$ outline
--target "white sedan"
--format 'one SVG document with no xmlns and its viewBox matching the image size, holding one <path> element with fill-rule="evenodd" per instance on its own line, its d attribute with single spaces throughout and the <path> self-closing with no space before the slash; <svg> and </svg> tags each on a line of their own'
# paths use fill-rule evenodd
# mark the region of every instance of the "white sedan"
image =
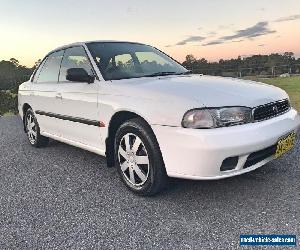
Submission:
<svg viewBox="0 0 300 250">
<path fill-rule="evenodd" d="M 48 53 L 30 79 L 19 87 L 19 109 L 29 141 L 35 147 L 45 146 L 50 138 L 76 146 L 107 157 L 108 166 L 116 166 L 123 181 L 131 190 L 141 195 L 152 195 L 161 190 L 167 183 L 167 176 L 190 179 L 203 180 L 221 179 L 249 172 L 280 156 L 291 149 L 295 144 L 297 131 L 300 124 L 298 112 L 290 106 L 289 98 L 286 92 L 276 87 L 260 83 L 237 79 L 197 75 L 190 72 L 177 62 L 156 48 L 138 43 L 109 41 L 94 41 L 67 45 L 56 49 Z"/>
</svg>

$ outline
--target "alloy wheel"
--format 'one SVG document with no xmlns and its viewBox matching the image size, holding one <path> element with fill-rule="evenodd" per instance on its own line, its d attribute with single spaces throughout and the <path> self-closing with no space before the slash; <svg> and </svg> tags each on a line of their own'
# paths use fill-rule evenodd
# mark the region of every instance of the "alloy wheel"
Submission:
<svg viewBox="0 0 300 250">
<path fill-rule="evenodd" d="M 136 135 L 132 133 L 126 133 L 120 141 L 118 151 L 118 158 L 122 173 L 126 180 L 131 184 L 135 186 L 140 186 L 144 184 L 147 180 L 149 175 L 149 157 L 145 146 L 141 139 Z"/>
<path fill-rule="evenodd" d="M 27 118 L 26 119 L 26 125 L 28 138 L 31 144 L 35 144 L 35 143 L 37 139 L 37 128 L 34 118 L 32 114 L 28 114 Z"/>
</svg>

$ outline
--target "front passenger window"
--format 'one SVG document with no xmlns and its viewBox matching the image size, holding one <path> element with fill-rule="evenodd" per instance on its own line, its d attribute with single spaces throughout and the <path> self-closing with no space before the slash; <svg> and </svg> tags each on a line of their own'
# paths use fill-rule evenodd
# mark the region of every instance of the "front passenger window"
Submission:
<svg viewBox="0 0 300 250">
<path fill-rule="evenodd" d="M 86 70 L 89 75 L 94 75 L 94 73 L 91 65 L 87 55 L 83 47 L 81 46 L 77 46 L 79 47 L 74 47 L 66 49 L 65 52 L 61 67 L 59 79 L 60 82 L 68 81 L 66 78 L 67 70 L 71 68 L 82 68 Z"/>
</svg>

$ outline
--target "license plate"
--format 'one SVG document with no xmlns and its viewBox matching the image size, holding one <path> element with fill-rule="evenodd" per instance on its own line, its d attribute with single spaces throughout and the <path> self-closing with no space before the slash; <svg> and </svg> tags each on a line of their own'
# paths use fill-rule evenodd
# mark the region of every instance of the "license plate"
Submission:
<svg viewBox="0 0 300 250">
<path fill-rule="evenodd" d="M 294 147 L 296 140 L 296 133 L 294 132 L 292 133 L 291 133 L 287 136 L 286 137 L 279 140 L 277 144 L 277 150 L 276 148 L 275 158 L 281 157 L 284 154 L 289 151 Z"/>
</svg>

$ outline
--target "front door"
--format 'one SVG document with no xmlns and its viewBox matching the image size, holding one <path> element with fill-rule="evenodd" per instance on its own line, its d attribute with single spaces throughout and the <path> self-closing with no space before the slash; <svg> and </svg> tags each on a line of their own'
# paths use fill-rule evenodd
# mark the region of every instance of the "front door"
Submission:
<svg viewBox="0 0 300 250">
<path fill-rule="evenodd" d="M 100 133 L 100 111 L 98 107 L 98 93 L 100 85 L 98 79 L 93 83 L 68 81 L 66 78 L 67 70 L 71 68 L 83 68 L 91 75 L 95 75 L 95 74 L 85 50 L 82 46 L 77 46 L 66 49 L 64 55 L 61 65 L 58 88 L 58 94 L 61 98 L 60 107 L 60 114 L 64 124 L 60 129 L 62 134 L 62 137 L 66 139 L 99 149 L 103 149 L 103 142 Z"/>
</svg>

